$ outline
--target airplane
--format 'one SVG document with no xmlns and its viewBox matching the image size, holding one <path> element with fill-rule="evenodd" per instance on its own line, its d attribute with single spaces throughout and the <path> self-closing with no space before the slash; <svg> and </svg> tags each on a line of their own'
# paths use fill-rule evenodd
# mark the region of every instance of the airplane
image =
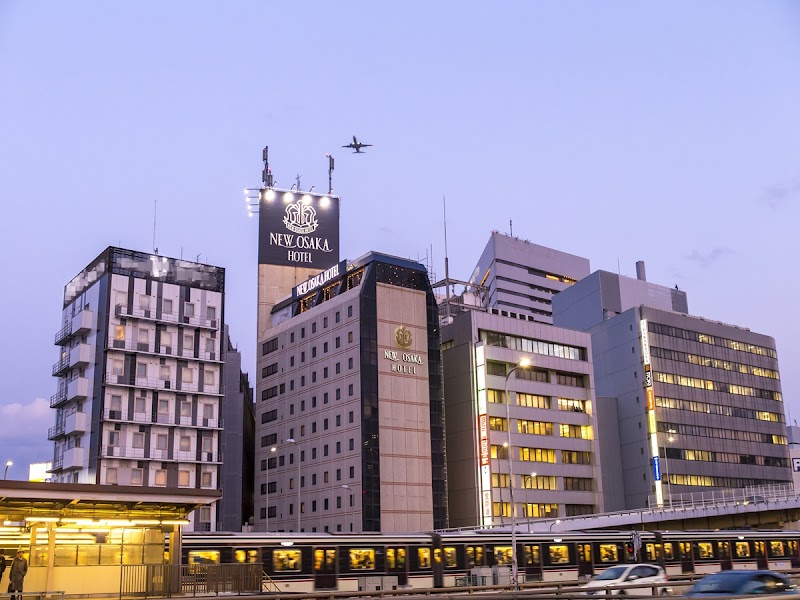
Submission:
<svg viewBox="0 0 800 600">
<path fill-rule="evenodd" d="M 373 144 L 365 144 L 359 142 L 354 134 L 352 143 L 342 146 L 342 148 L 349 148 L 354 149 L 354 153 L 362 153 L 361 148 L 366 147 L 371 147 Z"/>
</svg>

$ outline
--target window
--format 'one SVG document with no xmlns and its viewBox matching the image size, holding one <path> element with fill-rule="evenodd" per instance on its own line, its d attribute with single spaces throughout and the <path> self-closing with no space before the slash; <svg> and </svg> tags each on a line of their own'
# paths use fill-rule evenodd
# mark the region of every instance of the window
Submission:
<svg viewBox="0 0 800 600">
<path fill-rule="evenodd" d="M 209 320 L 216 320 L 216 307 L 210 306 L 209 305 L 206 309 L 206 318 Z"/>
<path fill-rule="evenodd" d="M 150 297 L 146 295 L 141 295 L 139 298 L 139 305 L 142 310 L 149 310 L 150 308 Z"/>
<path fill-rule="evenodd" d="M 190 303 L 191 302 L 186 302 L 184 306 L 184 316 L 187 317 L 194 317 L 194 304 Z"/>
<path fill-rule="evenodd" d="M 132 434 L 133 436 L 132 444 L 133 448 L 142 449 L 144 448 L 144 433 L 136 432 Z"/>
<path fill-rule="evenodd" d="M 168 436 L 165 434 L 156 434 L 156 448 L 159 450 L 168 450 Z"/>
<path fill-rule="evenodd" d="M 185 470 L 179 470 L 178 483 L 179 487 L 188 487 L 190 484 L 190 472 Z"/>
<path fill-rule="evenodd" d="M 342 389 L 338 388 L 336 390 L 336 400 L 340 400 L 341 398 L 341 390 Z"/>
<path fill-rule="evenodd" d="M 328 367 L 324 367 L 323 370 L 323 378 L 328 378 Z"/>
<path fill-rule="evenodd" d="M 180 416 L 190 418 L 192 414 L 192 403 L 189 401 L 182 401 L 180 404 Z"/>
<path fill-rule="evenodd" d="M 114 328 L 114 339 L 118 341 L 123 341 L 124 343 L 125 337 L 125 327 L 117 324 Z"/>
<path fill-rule="evenodd" d="M 352 479 L 355 475 L 354 466 L 350 466 L 349 469 L 349 478 L 351 478 Z"/>
<path fill-rule="evenodd" d="M 292 356 L 290 356 L 290 367 L 293 367 L 295 363 L 295 358 L 292 354 Z"/>
<path fill-rule="evenodd" d="M 147 376 L 147 364 L 145 363 L 137 363 L 136 367 L 136 377 L 139 378 L 146 378 Z"/>
<path fill-rule="evenodd" d="M 278 349 L 278 338 L 274 338 L 267 341 L 262 344 L 262 355 L 266 355 L 272 353 Z"/>
<path fill-rule="evenodd" d="M 352 343 L 353 341 L 353 332 L 351 331 L 349 332 L 348 333 L 348 343 Z"/>
<path fill-rule="evenodd" d="M 106 484 L 118 484 L 118 474 L 116 468 L 106 468 Z"/>
<path fill-rule="evenodd" d="M 341 480 L 341 470 L 340 468 L 336 470 L 336 480 L 339 481 Z"/>
<path fill-rule="evenodd" d="M 169 381 L 171 378 L 170 367 L 162 364 L 159 368 L 159 379 L 162 381 Z"/>
<path fill-rule="evenodd" d="M 340 374 L 341 370 L 341 363 L 337 362 L 335 366 L 335 372 L 336 374 Z"/>
<path fill-rule="evenodd" d="M 335 314 L 335 322 L 338 323 L 340 322 L 340 313 L 338 310 Z"/>
<path fill-rule="evenodd" d="M 131 472 L 131 485 L 142 485 L 143 481 L 143 470 L 139 468 L 134 468 Z"/>
<path fill-rule="evenodd" d="M 341 453 L 341 442 L 336 441 L 336 453 L 339 454 Z"/>
<path fill-rule="evenodd" d="M 188 351 L 189 352 L 193 352 L 194 348 L 194 334 L 184 334 L 184 338 L 183 347 L 184 352 Z"/>
<path fill-rule="evenodd" d="M 169 401 L 164 399 L 159 399 L 158 404 L 158 414 L 163 415 L 169 415 Z"/>
<path fill-rule="evenodd" d="M 167 314 L 171 314 L 173 310 L 173 301 L 170 299 L 163 299 L 162 302 L 162 312 Z"/>
<path fill-rule="evenodd" d="M 305 337 L 305 327 L 302 327 L 301 330 L 301 339 L 304 339 Z"/>
<path fill-rule="evenodd" d="M 295 339 L 295 334 L 296 333 L 292 332 L 290 334 L 290 343 L 294 343 Z"/>
<path fill-rule="evenodd" d="M 340 338 L 338 335 L 335 339 L 335 346 L 336 348 L 340 348 L 341 343 Z"/>
<path fill-rule="evenodd" d="M 328 343 L 327 341 L 323 343 L 323 353 L 327 353 L 328 351 Z"/>
<path fill-rule="evenodd" d="M 354 421 L 354 412 L 352 411 L 350 411 L 348 415 L 348 421 L 349 423 L 353 423 Z"/>
<path fill-rule="evenodd" d="M 352 317 L 353 315 L 353 306 L 351 305 L 350 304 L 347 308 L 347 314 L 348 318 Z"/>
<path fill-rule="evenodd" d="M 167 486 L 167 474 L 166 470 L 160 469 L 155 471 L 154 484 L 160 486 Z"/>
<path fill-rule="evenodd" d="M 119 431 L 108 431 L 108 445 L 114 447 L 119 447 Z"/>
<path fill-rule="evenodd" d="M 138 329 L 138 342 L 144 344 L 149 344 L 150 334 L 150 330 L 145 328 L 146 329 Z"/>
<path fill-rule="evenodd" d="M 201 475 L 201 487 L 208 488 L 212 487 L 212 472 L 202 472 Z"/>
<path fill-rule="evenodd" d="M 183 368 L 181 372 L 181 377 L 182 383 L 187 384 L 191 384 L 193 381 L 193 368 Z"/>
<path fill-rule="evenodd" d="M 146 409 L 146 398 L 142 397 L 136 397 L 134 400 L 134 413 L 144 413 Z"/>
<path fill-rule="evenodd" d="M 349 358 L 348 359 L 348 369 L 353 369 L 353 358 L 351 357 Z"/>
<path fill-rule="evenodd" d="M 350 438 L 349 441 L 349 449 L 350 451 L 354 450 L 354 438 Z"/>
<path fill-rule="evenodd" d="M 190 451 L 191 447 L 191 438 L 188 436 L 180 436 L 179 449 L 182 451 Z"/>
<path fill-rule="evenodd" d="M 112 370 L 112 374 L 117 375 L 123 375 L 124 371 L 124 364 L 122 360 L 112 360 L 111 363 Z"/>
<path fill-rule="evenodd" d="M 311 328 L 312 335 L 314 333 L 316 333 L 317 327 L 317 323 L 315 322 L 313 322 Z"/>
<path fill-rule="evenodd" d="M 262 378 L 274 375 L 277 371 L 278 363 L 273 363 L 262 368 Z"/>
<path fill-rule="evenodd" d="M 341 415 L 336 415 L 335 419 L 336 425 L 337 427 L 341 426 Z"/>
</svg>

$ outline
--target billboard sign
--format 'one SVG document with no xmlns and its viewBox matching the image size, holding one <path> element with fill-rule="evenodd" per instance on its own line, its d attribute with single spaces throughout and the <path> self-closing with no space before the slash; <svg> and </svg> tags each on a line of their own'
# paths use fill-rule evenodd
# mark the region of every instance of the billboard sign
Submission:
<svg viewBox="0 0 800 600">
<path fill-rule="evenodd" d="M 339 198 L 335 196 L 314 194 L 284 190 L 270 189 L 263 192 L 259 205 L 259 264 L 315 268 L 323 270 L 336 265 L 339 261 Z"/>
</svg>

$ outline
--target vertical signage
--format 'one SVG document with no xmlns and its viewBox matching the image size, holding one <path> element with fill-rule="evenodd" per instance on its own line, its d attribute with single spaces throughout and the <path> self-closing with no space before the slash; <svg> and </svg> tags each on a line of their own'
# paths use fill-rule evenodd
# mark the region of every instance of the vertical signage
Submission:
<svg viewBox="0 0 800 600">
<path fill-rule="evenodd" d="M 491 469 L 490 462 L 489 425 L 486 380 L 484 343 L 482 342 L 475 345 L 475 351 L 477 406 L 477 431 L 479 443 L 478 450 L 479 454 L 478 477 L 480 489 L 481 507 L 482 513 L 481 517 L 482 525 L 492 525 Z"/>
<path fill-rule="evenodd" d="M 659 506 L 663 505 L 663 486 L 661 476 L 656 415 L 651 361 L 647 320 L 641 318 L 640 323 L 641 347 L 644 370 L 644 391 L 646 399 L 646 412 L 651 449 L 651 459 L 655 484 L 656 502 Z"/>
</svg>

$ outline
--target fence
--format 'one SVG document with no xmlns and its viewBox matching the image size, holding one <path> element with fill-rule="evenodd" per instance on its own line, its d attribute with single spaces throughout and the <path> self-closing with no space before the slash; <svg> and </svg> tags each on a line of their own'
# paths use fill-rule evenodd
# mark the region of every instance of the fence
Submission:
<svg viewBox="0 0 800 600">
<path fill-rule="evenodd" d="M 161 564 L 151 565 L 123 565 L 121 570 L 120 589 L 120 597 L 154 597 L 165 598 L 179 595 L 184 596 L 257 593 L 261 591 L 262 579 L 262 566 L 258 564 L 181 565 Z"/>
</svg>

